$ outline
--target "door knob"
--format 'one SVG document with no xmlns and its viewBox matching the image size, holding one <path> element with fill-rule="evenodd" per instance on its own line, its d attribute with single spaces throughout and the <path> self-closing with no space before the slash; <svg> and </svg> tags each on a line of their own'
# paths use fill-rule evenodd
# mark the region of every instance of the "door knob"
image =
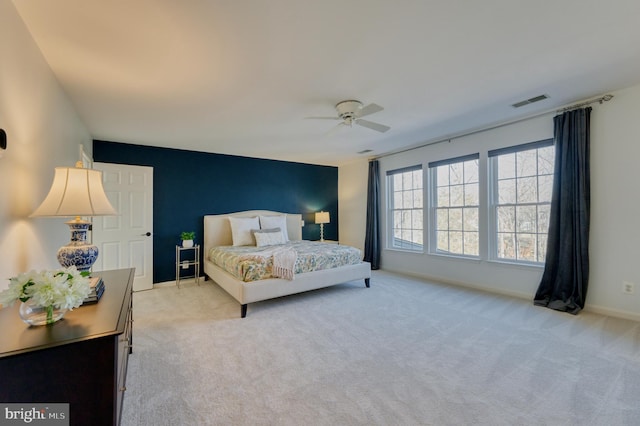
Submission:
<svg viewBox="0 0 640 426">
<path fill-rule="evenodd" d="M 141 236 L 151 236 L 151 232 L 146 232 L 145 234 L 141 234 Z"/>
</svg>

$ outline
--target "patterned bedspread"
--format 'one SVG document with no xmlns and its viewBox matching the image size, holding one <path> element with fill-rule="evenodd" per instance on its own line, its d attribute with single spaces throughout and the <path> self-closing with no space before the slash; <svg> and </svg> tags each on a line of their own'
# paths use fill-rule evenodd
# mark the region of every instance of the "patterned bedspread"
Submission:
<svg viewBox="0 0 640 426">
<path fill-rule="evenodd" d="M 291 247 L 297 252 L 297 258 L 295 265 L 295 274 L 299 274 L 318 270 L 329 269 L 351 264 L 359 264 L 362 260 L 361 250 L 353 247 L 342 245 L 308 241 L 289 241 L 286 245 L 262 247 L 248 246 L 225 246 L 211 248 L 207 254 L 209 260 L 213 263 L 231 274 L 238 279 L 247 282 L 270 278 L 272 278 L 273 258 L 272 253 L 279 248 L 286 246 Z"/>
</svg>

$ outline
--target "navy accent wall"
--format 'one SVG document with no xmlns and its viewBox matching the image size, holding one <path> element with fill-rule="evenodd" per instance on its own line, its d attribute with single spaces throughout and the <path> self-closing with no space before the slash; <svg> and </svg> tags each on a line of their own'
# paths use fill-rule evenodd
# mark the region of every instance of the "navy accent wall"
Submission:
<svg viewBox="0 0 640 426">
<path fill-rule="evenodd" d="M 197 243 L 202 244 L 203 216 L 209 214 L 221 214 L 246 210 L 270 210 L 289 213 L 302 213 L 305 224 L 302 235 L 304 239 L 315 240 L 320 239 L 320 227 L 314 223 L 314 212 L 322 210 L 330 212 L 331 222 L 325 226 L 325 239 L 338 240 L 338 169 L 334 167 L 172 149 L 94 140 L 93 145 L 93 159 L 98 162 L 150 166 L 154 168 L 153 210 L 154 257 L 153 266 L 153 283 L 175 280 L 175 245 L 180 243 L 179 235 L 183 231 L 195 230 Z"/>
</svg>

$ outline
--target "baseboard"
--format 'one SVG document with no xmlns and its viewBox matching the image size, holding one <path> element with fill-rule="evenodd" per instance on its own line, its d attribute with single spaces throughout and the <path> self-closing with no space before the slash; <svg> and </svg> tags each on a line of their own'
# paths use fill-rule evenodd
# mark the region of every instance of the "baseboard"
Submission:
<svg viewBox="0 0 640 426">
<path fill-rule="evenodd" d="M 153 286 L 155 288 L 160 288 L 165 287 L 176 286 L 176 282 L 175 280 L 173 281 L 169 281 L 157 283 L 154 283 Z"/>
<path fill-rule="evenodd" d="M 489 288 L 478 285 L 435 277 L 421 274 L 413 274 L 390 270 L 385 270 L 385 271 L 413 277 L 425 280 L 448 285 L 453 285 L 481 291 L 528 300 L 533 304 L 533 295 L 506 290 Z M 631 320 L 640 322 L 640 314 L 598 306 L 587 303 L 583 311 L 617 318 Z"/>
<path fill-rule="evenodd" d="M 589 312 L 607 316 L 630 320 L 640 322 L 640 314 L 624 311 L 598 306 L 591 305 L 587 303 L 584 309 L 585 312 Z"/>
<path fill-rule="evenodd" d="M 412 277 L 441 284 L 458 286 L 480 291 L 528 300 L 532 300 L 532 295 L 524 293 L 500 289 L 488 288 L 480 285 L 474 284 L 432 276 L 421 274 L 415 274 L 391 270 L 385 269 L 384 271 L 406 276 Z"/>
<path fill-rule="evenodd" d="M 169 287 L 176 286 L 176 282 L 175 280 L 173 281 L 169 281 L 157 283 L 154 283 L 153 286 L 155 288 Z M 195 278 L 191 278 L 187 279 L 181 279 L 181 286 L 184 284 L 195 284 Z M 200 282 L 204 281 L 203 277 L 200 277 Z"/>
</svg>

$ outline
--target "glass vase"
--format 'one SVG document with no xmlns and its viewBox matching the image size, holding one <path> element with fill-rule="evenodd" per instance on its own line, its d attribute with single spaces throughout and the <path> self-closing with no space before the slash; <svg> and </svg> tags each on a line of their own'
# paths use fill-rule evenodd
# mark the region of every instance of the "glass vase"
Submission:
<svg viewBox="0 0 640 426">
<path fill-rule="evenodd" d="M 38 306 L 30 299 L 20 305 L 19 314 L 22 320 L 29 325 L 34 326 L 52 324 L 63 318 L 67 310 L 65 309 L 58 309 L 51 305 L 46 307 Z"/>
</svg>

